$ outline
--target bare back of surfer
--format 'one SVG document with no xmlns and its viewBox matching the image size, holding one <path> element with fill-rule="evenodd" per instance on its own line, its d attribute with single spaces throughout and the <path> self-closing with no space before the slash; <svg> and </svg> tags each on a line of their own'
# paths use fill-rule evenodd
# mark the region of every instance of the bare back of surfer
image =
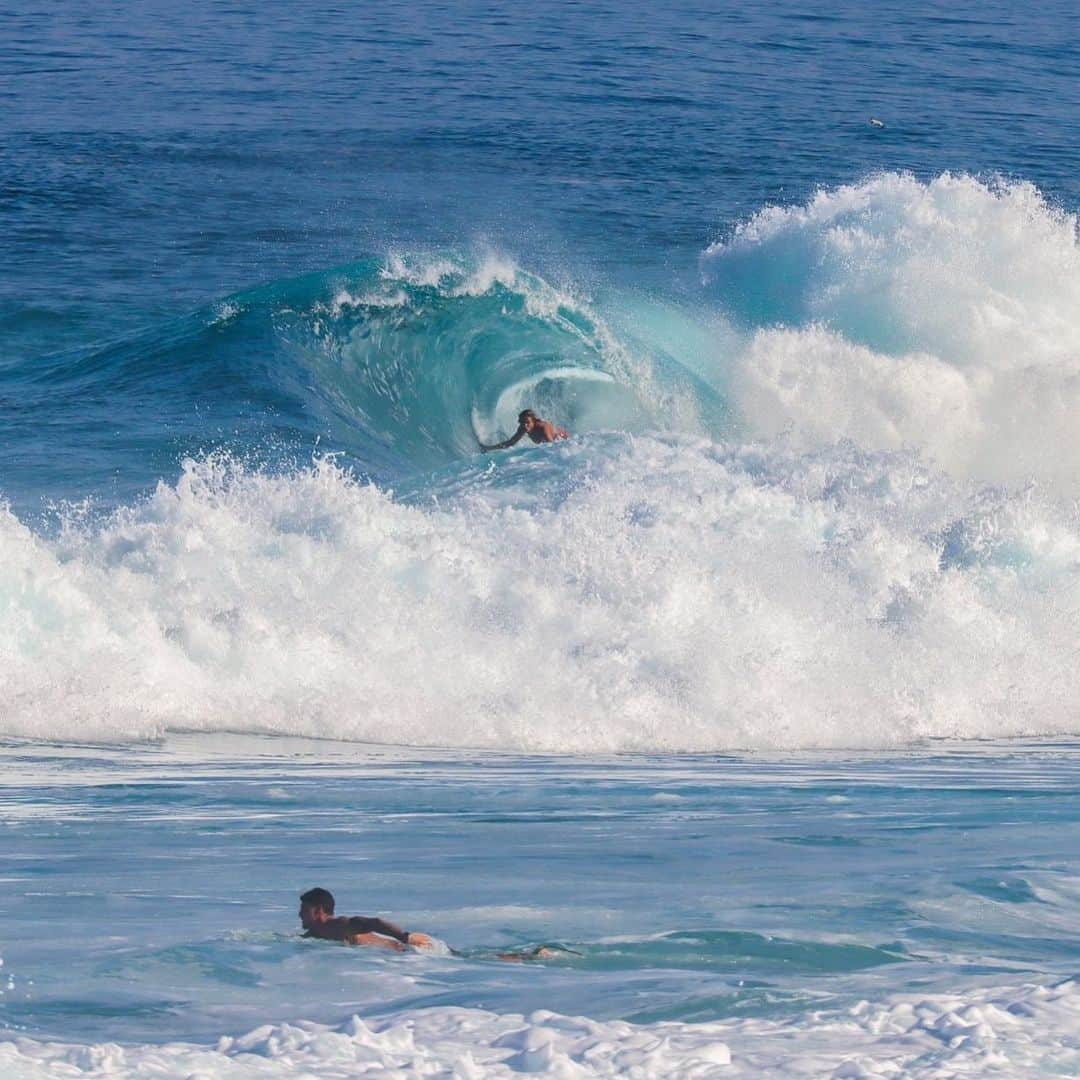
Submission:
<svg viewBox="0 0 1080 1080">
<path fill-rule="evenodd" d="M 515 445 L 527 434 L 534 444 L 550 443 L 569 438 L 569 432 L 537 416 L 533 410 L 525 409 L 518 416 L 518 428 L 514 435 L 500 443 L 488 445 L 480 443 L 481 450 L 485 452 L 509 448 Z"/>
</svg>

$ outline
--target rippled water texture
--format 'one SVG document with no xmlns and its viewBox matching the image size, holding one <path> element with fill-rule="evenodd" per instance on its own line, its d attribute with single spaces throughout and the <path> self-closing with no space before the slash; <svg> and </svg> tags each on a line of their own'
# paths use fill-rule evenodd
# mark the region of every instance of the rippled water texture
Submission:
<svg viewBox="0 0 1080 1080">
<path fill-rule="evenodd" d="M 1066 932 L 1077 916 L 1075 748 L 1045 745 L 902 756 L 587 760 L 491 757 L 478 766 L 464 757 L 288 741 L 186 737 L 165 748 L 53 750 L 11 744 L 4 749 L 5 903 L 4 1022 L 13 1030 L 69 1040 L 155 1042 L 167 1031 L 183 1061 L 183 1043 L 213 1043 L 223 1029 L 240 1033 L 264 1023 L 335 1022 L 351 1011 L 373 1024 L 441 1009 L 446 1024 L 472 1007 L 474 1047 L 500 1062 L 500 1017 L 545 1011 L 644 1025 L 681 1021 L 687 1061 L 721 1039 L 741 1064 L 796 1069 L 800 1050 L 770 1041 L 785 1024 L 801 1027 L 809 1040 L 807 1067 L 820 1072 L 870 1035 L 852 1022 L 846 1037 L 835 1025 L 862 1000 L 878 1001 L 908 987 L 944 1015 L 950 994 L 974 1008 L 986 983 L 1058 985 L 1075 969 L 1076 951 Z M 456 957 L 390 956 L 295 938 L 295 894 L 316 882 L 332 885 L 344 910 L 382 911 L 448 940 Z M 882 1060 L 964 1062 L 941 1031 L 926 1033 L 896 1005 L 896 1043 Z M 1060 1060 L 1069 1041 L 1046 1007 L 1000 1033 L 1003 1053 L 1026 1062 L 1025 1035 L 1051 1025 L 1039 1061 Z M 500 963 L 495 953 L 544 943 L 559 947 L 550 960 L 523 965 Z M 985 1032 L 964 1053 L 986 1045 Z"/>
</svg>

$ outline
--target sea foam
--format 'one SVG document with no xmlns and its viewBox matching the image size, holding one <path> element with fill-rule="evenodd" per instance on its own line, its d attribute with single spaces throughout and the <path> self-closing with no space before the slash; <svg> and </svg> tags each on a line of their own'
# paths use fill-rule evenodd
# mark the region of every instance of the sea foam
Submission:
<svg viewBox="0 0 1080 1080">
<path fill-rule="evenodd" d="M 238 1037 L 223 1036 L 214 1047 L 175 1042 L 158 1045 L 71 1044 L 22 1038 L 0 1043 L 0 1060 L 6 1075 L 18 1078 L 46 1075 L 189 1077 L 207 1075 L 237 1078 L 304 1074 L 317 1076 L 388 1075 L 405 1078 L 438 1076 L 466 1080 L 534 1074 L 579 1080 L 616 1075 L 685 1077 L 689 1080 L 792 1075 L 856 1077 L 896 1075 L 929 1079 L 982 1074 L 1034 1075 L 1070 1069 L 1075 1060 L 1076 1014 L 1080 1006 L 1080 990 L 1073 980 L 1048 985 L 1001 986 L 960 994 L 899 995 L 876 1002 L 862 1001 L 849 1010 L 815 1012 L 793 1020 L 746 1019 L 697 1024 L 667 1023 L 644 1025 L 563 1016 L 543 1009 L 524 1016 L 450 1007 L 415 1010 L 406 1017 L 368 1022 L 356 1017 L 336 1027 L 307 1022 L 262 1026 Z"/>
<path fill-rule="evenodd" d="M 186 463 L 177 485 L 160 484 L 152 499 L 96 522 L 71 517 L 53 540 L 33 533 L 8 513 L 0 519 L 5 617 L 0 634 L 0 708 L 4 734 L 50 739 L 152 737 L 166 730 L 228 730 L 284 733 L 429 746 L 468 746 L 558 752 L 896 745 L 927 737 L 975 738 L 1075 731 L 1077 613 L 1080 609 L 1080 522 L 1077 509 L 1036 491 L 970 488 L 926 468 L 914 454 L 867 453 L 850 444 L 804 452 L 779 442 L 730 445 L 692 437 L 598 435 L 497 459 L 476 459 L 427 482 L 406 500 L 359 481 L 327 459 L 288 474 L 260 474 L 221 456 Z"/>
<path fill-rule="evenodd" d="M 1034 477 L 1067 491 L 1080 477 L 1080 442 L 1075 421 L 1080 405 L 1080 261 L 1076 216 L 1054 208 L 1029 183 L 984 183 L 972 177 L 945 174 L 926 184 L 908 175 L 890 173 L 821 193 L 804 206 L 763 209 L 703 255 L 702 266 L 711 296 L 749 332 L 750 344 L 732 359 L 731 384 L 735 401 L 754 432 L 765 437 L 786 431 L 805 445 L 822 445 L 850 437 L 869 449 L 915 447 L 953 474 L 1013 484 Z"/>
</svg>

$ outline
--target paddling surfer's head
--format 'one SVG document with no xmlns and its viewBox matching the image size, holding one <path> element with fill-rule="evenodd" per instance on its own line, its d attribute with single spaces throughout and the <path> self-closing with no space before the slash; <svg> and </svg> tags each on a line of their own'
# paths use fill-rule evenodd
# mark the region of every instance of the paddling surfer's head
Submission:
<svg viewBox="0 0 1080 1080">
<path fill-rule="evenodd" d="M 518 420 L 519 426 L 527 432 L 531 431 L 533 427 L 537 422 L 538 418 L 534 411 L 530 409 L 525 409 L 519 415 Z"/>
<path fill-rule="evenodd" d="M 301 895 L 300 900 L 299 918 L 305 930 L 309 930 L 313 927 L 323 923 L 333 916 L 335 905 L 334 897 L 328 890 L 321 888 L 314 888 Z"/>
</svg>

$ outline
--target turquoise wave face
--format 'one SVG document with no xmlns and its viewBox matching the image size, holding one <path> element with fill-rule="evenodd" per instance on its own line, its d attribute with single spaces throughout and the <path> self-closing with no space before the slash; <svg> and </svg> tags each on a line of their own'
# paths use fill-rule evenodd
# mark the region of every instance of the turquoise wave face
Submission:
<svg viewBox="0 0 1080 1080">
<path fill-rule="evenodd" d="M 4 493 L 19 506 L 21 498 L 77 499 L 91 493 L 108 503 L 125 502 L 174 471 L 181 457 L 223 449 L 260 466 L 294 464 L 316 452 L 339 452 L 363 475 L 390 484 L 476 456 L 479 441 L 496 441 L 515 431 L 517 414 L 527 406 L 574 432 L 722 428 L 727 416 L 722 396 L 664 349 L 609 322 L 586 303 L 495 257 L 429 256 L 364 261 L 317 274 L 274 282 L 104 346 L 60 353 L 31 365 L 11 366 L 0 374 L 5 391 L 20 398 L 21 414 L 5 424 L 5 440 L 16 449 L 20 466 Z"/>
<path fill-rule="evenodd" d="M 430 258 L 410 262 L 394 259 L 344 268 L 324 277 L 325 293 L 304 308 L 281 307 L 272 319 L 293 376 L 306 380 L 321 408 L 353 429 L 363 430 L 412 470 L 431 469 L 477 452 L 479 440 L 493 441 L 515 430 L 517 413 L 528 406 L 577 432 L 599 428 L 639 429 L 657 421 L 656 410 L 628 376 L 644 369 L 656 380 L 661 361 L 657 357 L 633 355 L 592 312 L 540 279 L 495 261 Z"/>
</svg>

